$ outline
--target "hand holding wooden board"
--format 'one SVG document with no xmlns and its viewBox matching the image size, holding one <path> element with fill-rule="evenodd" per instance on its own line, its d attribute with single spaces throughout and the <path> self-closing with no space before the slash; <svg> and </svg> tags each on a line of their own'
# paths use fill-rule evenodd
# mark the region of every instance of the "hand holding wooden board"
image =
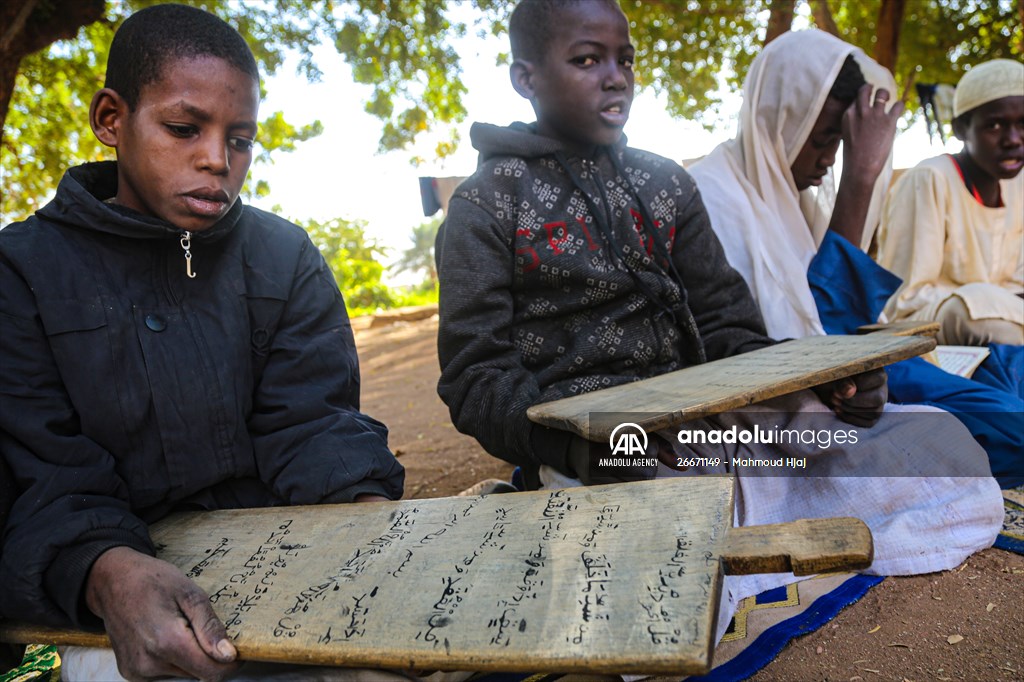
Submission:
<svg viewBox="0 0 1024 682">
<path fill-rule="evenodd" d="M 733 479 L 708 476 L 538 492 L 378 503 L 202 512 L 171 516 L 151 529 L 159 557 L 175 564 L 208 593 L 243 659 L 392 669 L 692 674 L 709 670 L 724 562 L 740 572 L 842 570 L 870 565 L 872 544 L 866 527 L 855 519 L 825 519 L 732 531 Z M 103 636 L 0 623 L 0 640 L 105 645 Z"/>
</svg>

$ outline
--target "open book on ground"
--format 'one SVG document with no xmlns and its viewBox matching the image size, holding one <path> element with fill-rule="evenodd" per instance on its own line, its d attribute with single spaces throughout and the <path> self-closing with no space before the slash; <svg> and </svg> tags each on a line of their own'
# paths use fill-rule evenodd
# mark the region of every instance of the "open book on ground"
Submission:
<svg viewBox="0 0 1024 682">
<path fill-rule="evenodd" d="M 949 373 L 966 378 L 971 378 L 974 372 L 990 354 L 989 348 L 981 346 L 964 346 L 938 345 L 935 349 L 922 357 Z"/>
</svg>

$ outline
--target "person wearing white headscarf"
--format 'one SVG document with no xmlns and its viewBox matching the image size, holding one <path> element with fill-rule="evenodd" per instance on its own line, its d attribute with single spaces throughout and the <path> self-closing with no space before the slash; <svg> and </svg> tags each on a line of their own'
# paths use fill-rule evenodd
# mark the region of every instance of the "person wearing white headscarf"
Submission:
<svg viewBox="0 0 1024 682">
<path fill-rule="evenodd" d="M 961 78 L 954 95 L 954 134 L 965 143 L 962 152 L 927 159 L 901 176 L 885 204 L 878 242 L 878 262 L 903 279 L 903 283 L 883 311 L 890 320 L 908 319 L 940 322 L 939 343 L 958 345 L 1024 344 L 1024 181 L 1024 63 L 1000 58 L 976 66 Z"/>
<path fill-rule="evenodd" d="M 811 294 L 804 277 L 792 273 L 805 273 L 834 215 L 855 244 L 867 246 L 873 232 L 863 226 L 877 224 L 883 194 L 891 178 L 890 151 L 896 120 L 903 109 L 899 103 L 885 104 L 896 87 L 891 75 L 857 48 L 825 32 L 815 29 L 785 33 L 768 45 L 753 63 L 744 84 L 738 134 L 688 169 L 696 179 L 714 228 L 732 265 L 744 276 L 761 308 L 769 335 L 778 338 L 824 334 Z M 844 107 L 828 96 L 848 56 L 855 60 L 868 83 L 878 88 L 877 96 L 865 87 L 843 122 Z M 837 197 L 831 167 L 845 130 L 857 138 L 856 145 L 847 145 L 859 156 L 845 158 L 842 190 Z M 821 152 L 811 170 L 796 177 L 793 170 L 805 148 L 817 145 Z M 811 137 L 822 110 L 832 113 L 833 120 Z"/>
<path fill-rule="evenodd" d="M 890 75 L 858 49 L 820 30 L 789 32 L 770 43 L 754 61 L 745 81 L 737 136 L 688 169 L 697 182 L 714 230 L 725 248 L 730 263 L 745 277 L 759 305 L 770 335 L 779 338 L 825 334 L 806 275 L 823 238 L 849 241 L 855 251 L 869 243 L 890 175 L 891 143 L 902 107 L 888 103 L 895 86 Z M 876 426 L 859 431 L 858 456 L 818 458 L 814 478 L 803 479 L 738 476 L 742 524 L 768 523 L 790 514 L 801 516 L 858 516 L 870 526 L 876 542 L 876 561 L 871 570 L 883 574 L 907 574 L 947 569 L 993 541 L 1002 523 L 1002 499 L 983 452 L 952 415 L 929 407 L 888 405 Z M 852 103 L 830 96 L 841 72 L 849 73 L 848 56 L 854 60 L 868 84 L 856 89 Z M 777 577 L 727 577 L 728 598 L 735 599 L 772 585 Z M 799 413 L 794 422 L 816 409 L 813 401 L 795 394 L 758 407 Z M 844 142 L 843 181 L 835 192 L 830 170 L 840 141 Z M 943 446 L 927 448 L 928 468 L 912 451 L 940 431 Z M 900 470 L 892 457 L 897 453 L 908 453 L 908 468 Z M 898 563 L 886 558 L 913 547 Z M 934 547 L 957 548 L 935 554 Z"/>
</svg>

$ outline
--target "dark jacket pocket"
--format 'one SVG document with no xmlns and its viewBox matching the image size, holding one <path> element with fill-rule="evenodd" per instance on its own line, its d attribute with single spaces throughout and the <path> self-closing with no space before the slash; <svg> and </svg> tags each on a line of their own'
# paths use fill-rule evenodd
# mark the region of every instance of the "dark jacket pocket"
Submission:
<svg viewBox="0 0 1024 682">
<path fill-rule="evenodd" d="M 107 318 L 101 302 L 97 300 L 64 299 L 47 301 L 45 305 L 39 305 L 39 312 L 46 334 L 52 337 L 58 335 L 72 332 L 96 330 L 107 325 Z"/>
</svg>

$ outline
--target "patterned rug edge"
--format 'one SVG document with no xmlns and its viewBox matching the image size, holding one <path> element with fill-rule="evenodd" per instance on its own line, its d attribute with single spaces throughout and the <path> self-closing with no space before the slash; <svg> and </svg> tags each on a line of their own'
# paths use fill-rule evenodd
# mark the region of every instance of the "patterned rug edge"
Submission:
<svg viewBox="0 0 1024 682">
<path fill-rule="evenodd" d="M 840 586 L 815 600 L 808 609 L 765 630 L 748 646 L 731 660 L 713 669 L 708 675 L 686 678 L 688 682 L 738 682 L 746 679 L 770 663 L 791 640 L 814 631 L 837 616 L 840 611 L 859 600 L 874 586 L 883 581 L 884 577 L 857 574 L 851 577 Z"/>
</svg>

